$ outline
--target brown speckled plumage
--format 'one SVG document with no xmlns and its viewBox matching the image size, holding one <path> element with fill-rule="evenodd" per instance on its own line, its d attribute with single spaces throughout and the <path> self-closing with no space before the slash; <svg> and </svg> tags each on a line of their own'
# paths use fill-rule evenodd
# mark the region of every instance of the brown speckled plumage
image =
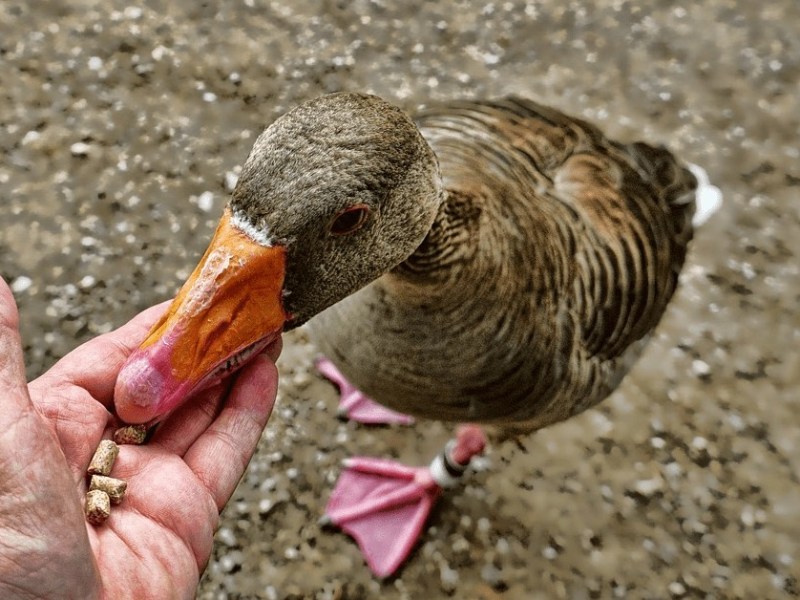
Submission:
<svg viewBox="0 0 800 600">
<path fill-rule="evenodd" d="M 608 140 L 592 125 L 529 101 L 513 98 L 491 102 L 459 102 L 426 109 L 415 118 L 417 127 L 375 97 L 343 94 L 326 97 L 277 128 L 303 131 L 317 149 L 326 145 L 324 130 L 336 130 L 336 143 L 350 148 L 345 160 L 333 168 L 321 151 L 306 152 L 305 143 L 292 144 L 293 165 L 314 172 L 312 190 L 297 193 L 280 144 L 257 143 L 232 207 L 290 244 L 287 306 L 303 321 L 340 298 L 344 298 L 311 322 L 317 344 L 353 383 L 385 405 L 417 416 L 538 428 L 562 420 L 599 402 L 616 387 L 638 355 L 673 294 L 692 233 L 695 178 L 666 151 L 639 143 L 624 145 Z M 365 228 L 344 239 L 333 239 L 324 228 L 336 212 L 356 200 L 375 207 Z M 280 224 L 282 211 L 265 201 L 265 181 L 292 199 L 296 219 L 290 231 Z M 377 143 L 388 128 L 392 130 L 392 143 Z M 324 112 L 324 127 L 313 110 Z M 259 173 L 260 183 L 247 173 Z"/>
</svg>

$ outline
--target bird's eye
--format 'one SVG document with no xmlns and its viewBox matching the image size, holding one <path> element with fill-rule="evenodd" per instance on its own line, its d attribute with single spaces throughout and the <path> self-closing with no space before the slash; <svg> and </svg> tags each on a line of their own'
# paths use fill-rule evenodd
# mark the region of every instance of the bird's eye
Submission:
<svg viewBox="0 0 800 600">
<path fill-rule="evenodd" d="M 344 210 L 337 215 L 330 226 L 330 232 L 334 235 L 346 235 L 354 232 L 363 226 L 367 218 L 369 210 L 367 206 L 363 205 L 355 205 Z"/>
</svg>

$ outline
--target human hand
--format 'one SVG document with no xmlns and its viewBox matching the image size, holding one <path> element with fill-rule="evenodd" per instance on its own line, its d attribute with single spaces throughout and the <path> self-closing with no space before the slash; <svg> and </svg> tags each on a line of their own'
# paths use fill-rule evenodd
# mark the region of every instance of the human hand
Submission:
<svg viewBox="0 0 800 600">
<path fill-rule="evenodd" d="M 58 597 L 63 598 L 194 598 L 199 577 L 209 558 L 220 511 L 232 493 L 252 455 L 272 409 L 277 389 L 277 373 L 273 363 L 280 351 L 279 341 L 230 380 L 203 392 L 164 421 L 145 446 L 122 446 L 111 475 L 128 481 L 127 495 L 102 527 L 88 526 L 82 511 L 87 466 L 98 443 L 119 425 L 110 412 L 116 375 L 124 362 L 168 304 L 150 308 L 119 329 L 85 343 L 62 359 L 46 373 L 26 386 L 16 307 L 8 286 L 0 279 L 0 575 L 0 598 Z"/>
</svg>

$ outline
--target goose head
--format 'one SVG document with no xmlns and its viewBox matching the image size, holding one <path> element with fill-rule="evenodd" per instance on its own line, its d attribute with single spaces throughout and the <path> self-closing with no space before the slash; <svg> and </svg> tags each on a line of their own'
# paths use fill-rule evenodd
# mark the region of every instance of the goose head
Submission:
<svg viewBox="0 0 800 600">
<path fill-rule="evenodd" d="M 130 423 L 155 423 L 200 392 L 239 368 L 285 331 L 297 326 L 397 266 L 417 249 L 430 229 L 441 201 L 442 189 L 436 158 L 412 121 L 401 110 L 374 96 L 339 92 L 300 105 L 277 120 L 257 138 L 213 238 L 202 259 L 169 308 L 121 370 L 115 388 L 115 406 L 120 419 Z"/>
</svg>

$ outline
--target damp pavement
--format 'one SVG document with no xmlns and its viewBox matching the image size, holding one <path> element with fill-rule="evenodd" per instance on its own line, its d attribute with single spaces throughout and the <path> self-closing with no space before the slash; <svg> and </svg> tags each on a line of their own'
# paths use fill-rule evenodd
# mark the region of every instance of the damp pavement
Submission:
<svg viewBox="0 0 800 600">
<path fill-rule="evenodd" d="M 257 132 L 288 108 L 327 91 L 356 90 L 376 93 L 410 110 L 429 101 L 519 94 L 595 121 L 615 137 L 662 143 L 706 169 L 725 195 L 725 206 L 697 235 L 676 297 L 644 357 L 616 393 L 595 410 L 514 443 L 497 443 L 461 489 L 441 499 L 414 554 L 397 576 L 385 581 L 373 579 L 350 538 L 316 525 L 344 458 L 354 454 L 390 456 L 421 465 L 428 462 L 452 432 L 448 425 L 425 421 L 411 427 L 370 428 L 335 420 L 336 391 L 313 371 L 314 350 L 301 330 L 286 336 L 278 406 L 249 467 L 222 519 L 211 561 L 198 590 L 199 599 L 520 598 L 791 598 L 800 595 L 800 413 L 798 409 L 800 264 L 800 5 L 795 0 L 634 3 L 620 0 L 401 3 L 384 0 L 261 2 L 4 1 L 0 6 L 0 272 L 10 283 L 19 303 L 29 377 L 37 375 L 80 342 L 118 326 L 139 311 L 174 294 L 204 249 Z"/>
</svg>

